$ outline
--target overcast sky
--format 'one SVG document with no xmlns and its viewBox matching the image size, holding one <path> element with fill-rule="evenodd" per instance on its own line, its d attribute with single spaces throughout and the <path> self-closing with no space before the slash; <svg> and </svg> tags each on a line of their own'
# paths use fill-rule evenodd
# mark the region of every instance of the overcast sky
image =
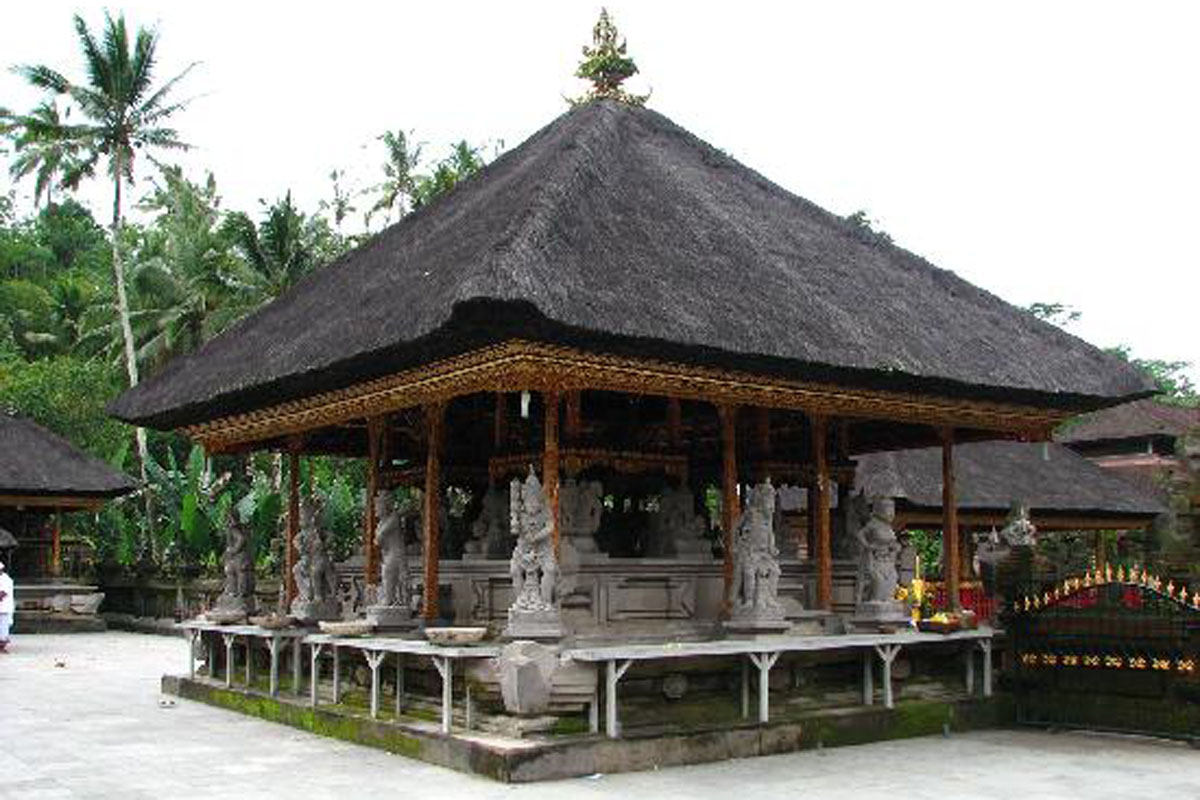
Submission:
<svg viewBox="0 0 1200 800">
<path fill-rule="evenodd" d="M 1197 192 L 1200 187 L 1200 113 L 1198 105 L 1200 2 L 822 2 L 622 2 L 607 4 L 642 72 L 631 88 L 653 92 L 649 105 L 783 186 L 841 215 L 863 208 L 901 245 L 1016 304 L 1065 301 L 1083 314 L 1069 330 L 1100 346 L 1127 344 L 1142 357 L 1192 361 L 1192 379 L 1200 382 L 1200 285 Z M 599 10 L 598 2 L 279 2 L 124 2 L 129 23 L 159 26 L 162 79 L 199 60 L 180 93 L 196 99 L 175 122 L 194 149 L 182 162 L 197 176 L 212 169 L 227 207 L 256 211 L 258 198 L 272 199 L 290 190 L 309 211 L 329 194 L 329 171 L 344 168 L 359 186 L 378 181 L 382 152 L 375 139 L 384 129 L 412 129 L 436 157 L 456 138 L 514 146 L 566 109 L 563 97 L 583 91 L 572 75 Z M 42 1 L 10 9 L 0 30 L 0 63 L 51 63 L 73 76 L 82 76 L 71 21 L 76 10 L 98 28 L 105 3 Z M 15 75 L 0 73 L 0 104 L 26 110 L 38 99 Z M 94 189 L 85 195 L 103 220 L 108 194 Z"/>
</svg>

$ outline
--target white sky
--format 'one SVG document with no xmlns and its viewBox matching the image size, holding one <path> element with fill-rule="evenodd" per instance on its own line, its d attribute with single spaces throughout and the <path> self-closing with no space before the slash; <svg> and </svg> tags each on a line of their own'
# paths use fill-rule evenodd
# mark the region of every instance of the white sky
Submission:
<svg viewBox="0 0 1200 800">
<path fill-rule="evenodd" d="M 1200 237 L 1195 236 L 1200 172 L 1199 48 L 1200 4 L 1192 2 L 810 2 L 617 2 L 607 3 L 642 71 L 631 88 L 654 91 L 649 105 L 785 187 L 841 215 L 863 207 L 898 243 L 1016 304 L 1060 300 L 1083 312 L 1071 331 L 1101 346 L 1129 344 L 1138 356 L 1193 362 L 1192 378 L 1200 383 Z M 571 76 L 600 8 L 597 0 L 540 2 L 289 2 L 206 0 L 202 2 L 125 2 L 128 22 L 159 26 L 162 79 L 199 60 L 180 95 L 197 97 L 175 123 L 196 149 L 183 159 L 190 170 L 213 169 L 227 207 L 255 212 L 258 198 L 273 199 L 290 189 L 308 211 L 329 194 L 329 171 L 345 167 L 362 186 L 378 180 L 382 151 L 373 139 L 386 129 L 413 129 L 438 157 L 450 140 L 502 140 L 511 148 L 566 109 L 562 97 L 583 89 Z M 78 10 L 98 29 L 104 4 L 43 0 L 10 9 L 0 30 L 0 64 L 47 63 L 81 77 L 70 14 Z M 16 75 L 0 72 L 0 103 L 23 111 L 37 100 Z M 107 218 L 107 193 L 95 188 L 86 193 L 101 220 Z"/>
</svg>

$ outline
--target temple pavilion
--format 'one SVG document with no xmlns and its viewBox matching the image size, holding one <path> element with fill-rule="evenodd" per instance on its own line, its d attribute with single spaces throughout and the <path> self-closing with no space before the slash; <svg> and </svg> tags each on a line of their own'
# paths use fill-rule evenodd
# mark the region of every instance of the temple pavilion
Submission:
<svg viewBox="0 0 1200 800">
<path fill-rule="evenodd" d="M 58 578 L 63 570 L 63 543 L 61 533 L 61 513 L 98 510 L 105 502 L 133 491 L 137 486 L 130 478 L 99 459 L 84 452 L 67 440 L 27 418 L 0 412 L 0 524 L 13 535 L 8 568 L 17 580 L 49 580 Z"/>
<path fill-rule="evenodd" d="M 370 497 L 382 488 L 409 487 L 420 490 L 420 614 L 425 620 L 486 621 L 504 615 L 508 553 L 471 538 L 490 535 L 491 520 L 469 528 L 487 509 L 489 492 L 507 495 L 508 482 L 534 468 L 549 497 L 556 554 L 572 539 L 581 579 L 565 599 L 583 627 L 662 617 L 703 622 L 722 618 L 734 578 L 731 537 L 748 488 L 766 479 L 807 493 L 806 530 L 787 534 L 813 543 L 805 559 L 777 532 L 792 609 L 831 613 L 852 600 L 853 565 L 840 575 L 834 560 L 838 498 L 854 490 L 855 458 L 880 451 L 929 446 L 939 448 L 946 582 L 953 603 L 962 566 L 955 477 L 955 445 L 984 440 L 1044 441 L 1068 417 L 1146 396 L 1153 388 L 1127 364 L 789 192 L 652 110 L 607 98 L 574 107 L 440 200 L 411 214 L 113 402 L 110 412 L 129 423 L 182 432 L 212 453 L 281 452 L 296 460 L 316 453 L 367 459 Z M 666 493 L 682 494 L 712 540 L 686 568 L 671 563 L 675 548 L 653 545 L 654 511 Z M 365 585 L 369 593 L 380 579 L 373 506 L 364 509 Z M 589 526 L 563 516 L 585 485 L 603 508 Z M 456 530 L 446 509 L 450 488 L 467 501 L 467 521 Z M 298 485 L 292 468 L 291 531 L 297 530 Z"/>
</svg>

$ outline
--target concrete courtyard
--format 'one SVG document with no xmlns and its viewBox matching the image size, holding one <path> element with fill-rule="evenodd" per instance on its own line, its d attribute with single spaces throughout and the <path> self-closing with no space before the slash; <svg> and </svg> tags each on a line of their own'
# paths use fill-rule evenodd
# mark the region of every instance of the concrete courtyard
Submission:
<svg viewBox="0 0 1200 800">
<path fill-rule="evenodd" d="M 186 648 L 181 639 L 112 632 L 100 634 L 20 636 L 9 655 L 0 657 L 0 798 L 272 798 L 383 797 L 410 793 L 425 798 L 732 798 L 937 798 L 1121 798 L 1153 796 L 1200 799 L 1200 753 L 1179 744 L 1096 735 L 997 731 L 902 741 L 642 773 L 602 776 L 536 785 L 503 785 L 378 751 L 323 738 L 187 701 L 160 706 L 159 675 L 186 670 Z"/>
</svg>

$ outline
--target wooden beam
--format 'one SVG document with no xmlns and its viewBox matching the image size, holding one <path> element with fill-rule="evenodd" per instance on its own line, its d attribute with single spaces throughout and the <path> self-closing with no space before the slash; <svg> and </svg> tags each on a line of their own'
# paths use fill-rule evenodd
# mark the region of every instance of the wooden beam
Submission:
<svg viewBox="0 0 1200 800">
<path fill-rule="evenodd" d="M 0 508 L 12 508 L 21 509 L 28 508 L 49 511 L 53 510 L 62 511 L 92 511 L 100 509 L 113 498 L 103 497 L 56 496 L 46 495 L 28 495 L 0 494 Z"/>
<path fill-rule="evenodd" d="M 551 389 L 543 394 L 544 406 L 544 443 L 542 480 L 549 504 L 552 525 L 551 538 L 556 560 L 560 555 L 559 489 L 559 469 L 560 465 L 559 426 L 560 393 Z"/>
<path fill-rule="evenodd" d="M 368 455 L 367 464 L 366 497 L 364 515 L 363 547 L 365 556 L 364 575 L 368 602 L 374 602 L 374 590 L 378 585 L 380 577 L 379 550 L 374 534 L 377 523 L 375 507 L 375 497 L 381 488 L 379 478 L 382 443 L 386 430 L 386 417 L 372 417 L 367 420 Z"/>
<path fill-rule="evenodd" d="M 820 610 L 833 611 L 833 599 L 831 528 L 829 488 L 828 423 L 825 417 L 812 414 L 811 419 L 814 472 L 814 493 L 815 505 L 810 511 L 815 520 L 815 541 L 817 557 L 817 605 Z"/>
<path fill-rule="evenodd" d="M 1040 532 L 1112 530 L 1142 530 L 1152 526 L 1154 516 L 1146 515 L 1140 518 L 1036 511 L 1031 514 L 1031 521 Z M 992 528 L 1002 528 L 1007 522 L 1009 510 L 969 511 L 960 507 L 957 514 L 960 537 L 966 530 L 986 530 Z M 945 520 L 941 510 L 906 509 L 897 511 L 895 527 L 900 528 L 925 528 L 939 531 Z"/>
<path fill-rule="evenodd" d="M 565 428 L 564 432 L 567 443 L 571 445 L 577 445 L 582 432 L 582 421 L 581 390 L 575 389 L 567 392 L 565 398 Z"/>
<path fill-rule="evenodd" d="M 54 514 L 51 549 L 51 560 L 50 571 L 52 576 L 57 577 L 61 576 L 62 566 L 61 535 L 61 511 L 56 510 Z"/>
<path fill-rule="evenodd" d="M 667 402 L 667 422 L 668 444 L 672 450 L 679 450 L 682 446 L 682 415 L 681 400 L 676 397 L 670 397 Z"/>
<path fill-rule="evenodd" d="M 733 540 L 734 530 L 740 512 L 736 448 L 736 435 L 737 407 L 732 405 L 717 405 L 720 422 L 722 450 L 722 523 L 724 560 L 723 567 L 724 586 L 723 605 L 724 613 L 728 614 L 731 607 L 734 571 L 733 550 L 734 544 Z"/>
<path fill-rule="evenodd" d="M 299 500 L 300 464 L 299 447 L 291 447 L 288 454 L 289 475 L 288 480 L 288 514 L 285 541 L 285 608 L 282 613 L 287 614 L 297 593 L 294 570 L 297 559 L 297 539 L 299 528 Z"/>
<path fill-rule="evenodd" d="M 959 588 L 961 569 L 957 502 L 956 497 L 956 481 L 953 452 L 954 432 L 952 428 L 942 428 L 941 433 L 942 440 L 943 508 L 943 579 L 951 610 L 959 610 L 961 603 Z"/>
<path fill-rule="evenodd" d="M 840 417 L 895 421 L 1041 436 L 1081 409 L 1054 409 L 1030 405 L 844 387 L 833 384 L 819 384 L 694 365 L 591 353 L 571 348 L 513 340 L 349 387 L 183 428 L 185 434 L 217 453 L 247 443 L 340 424 L 400 409 L 418 407 L 477 392 L 589 389 L 655 395 L 722 404 L 798 410 Z"/>
<path fill-rule="evenodd" d="M 423 573 L 424 587 L 424 602 L 423 617 L 427 623 L 437 621 L 439 614 L 439 595 L 440 528 L 439 524 L 441 499 L 440 482 L 441 455 L 444 436 L 445 403 L 434 403 L 426 408 L 426 431 L 427 443 L 424 500 L 423 529 L 424 568 Z"/>
<path fill-rule="evenodd" d="M 495 405 L 493 425 L 493 455 L 503 453 L 506 447 L 508 435 L 507 418 L 507 395 L 503 392 L 495 392 Z"/>
<path fill-rule="evenodd" d="M 754 440 L 753 451 L 758 458 L 769 458 L 771 450 L 770 410 L 763 407 L 755 407 L 754 412 Z"/>
</svg>

